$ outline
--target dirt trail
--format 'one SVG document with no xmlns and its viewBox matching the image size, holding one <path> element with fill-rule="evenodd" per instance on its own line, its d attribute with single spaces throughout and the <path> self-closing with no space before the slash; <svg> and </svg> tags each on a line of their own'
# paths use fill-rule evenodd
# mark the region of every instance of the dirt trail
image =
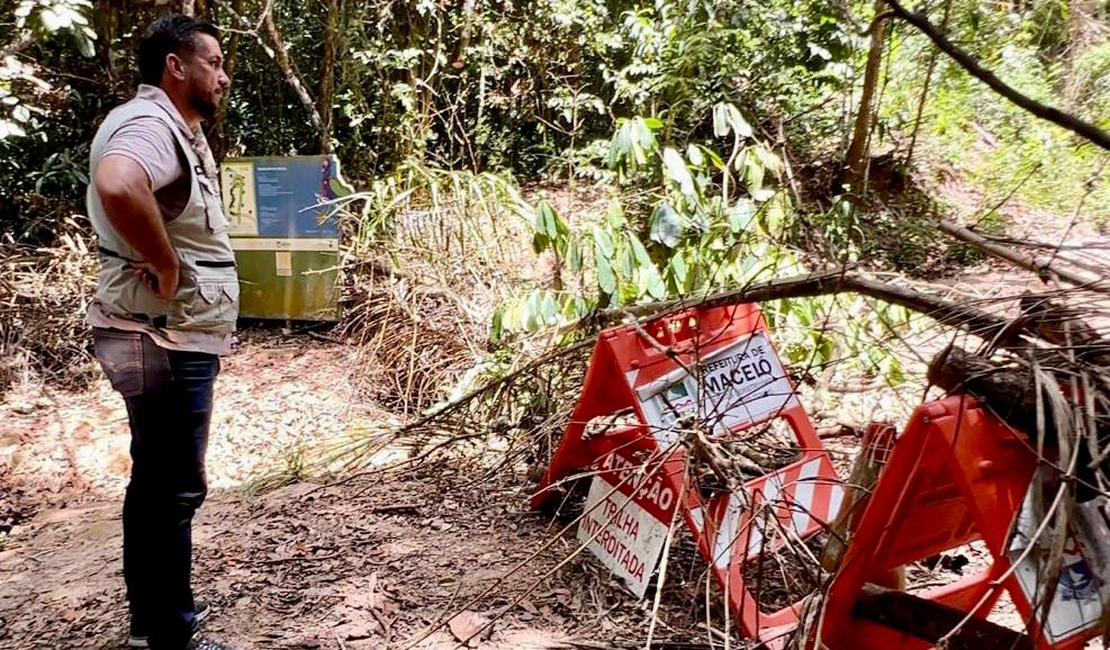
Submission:
<svg viewBox="0 0 1110 650">
<path fill-rule="evenodd" d="M 240 648 L 348 650 L 395 647 L 488 589 L 470 608 L 474 617 L 495 615 L 538 581 L 535 590 L 503 616 L 479 648 L 613 647 L 641 643 L 650 618 L 649 603 L 636 602 L 596 564 L 578 557 L 557 568 L 575 548 L 573 537 L 556 539 L 550 548 L 529 559 L 556 532 L 550 523 L 524 510 L 531 483 L 510 470 L 491 481 L 474 482 L 430 467 L 424 475 L 378 481 L 362 478 L 325 488 L 302 482 L 258 495 L 244 488 L 264 473 L 299 475 L 314 441 L 342 436 L 371 424 L 396 423 L 396 418 L 364 400 L 357 351 L 348 346 L 272 332 L 249 332 L 221 375 L 209 457 L 211 494 L 195 523 L 197 593 L 216 607 L 207 629 Z M 87 392 L 67 393 L 32 384 L 10 393 L 0 412 L 0 650 L 121 648 L 125 637 L 126 615 L 120 571 L 120 498 L 129 468 L 126 418 L 120 401 L 101 378 Z M 853 384 L 815 389 L 804 397 L 815 420 L 864 422 L 883 414 L 904 417 L 922 397 L 918 387 L 858 391 Z M 656 638 L 705 639 L 705 612 L 702 563 L 687 548 L 676 560 Z M 988 302 L 1037 286 L 1031 276 L 991 260 L 944 284 L 955 294 Z M 1089 254 L 1110 264 L 1110 237 L 1084 232 Z M 417 648 L 451 648 L 459 646 L 448 626 L 427 638 Z M 855 443 L 832 441 L 829 449 L 839 461 L 852 456 Z M 1018 236 L 1036 233 L 1036 223 L 1025 224 Z M 498 582 L 522 561 L 523 568 Z"/>
<path fill-rule="evenodd" d="M 226 363 L 217 385 L 218 396 L 208 463 L 212 493 L 195 521 L 196 591 L 216 607 L 206 628 L 238 648 L 341 649 L 382 648 L 409 638 L 492 585 L 555 534 L 549 523 L 525 510 L 529 481 L 510 472 L 489 483 L 430 468 L 433 474 L 379 482 L 361 478 L 326 488 L 304 482 L 256 495 L 245 488 L 249 479 L 271 471 L 292 472 L 305 460 L 310 440 L 332 437 L 373 422 L 390 423 L 390 415 L 360 403 L 355 349 L 304 338 L 292 341 L 274 332 L 248 333 L 244 344 Z M 120 503 L 129 468 L 126 421 L 121 402 L 102 379 L 83 393 L 65 393 L 28 385 L 5 402 L 0 428 L 0 485 L 19 498 L 23 518 L 0 541 L 0 649 L 116 649 L 125 642 L 126 617 L 120 560 Z M 589 567 L 577 559 L 538 585 L 532 594 L 500 620 L 481 648 L 556 648 L 569 638 L 609 642 L 643 626 L 643 612 L 607 575 L 584 573 Z M 495 614 L 573 551 L 573 539 L 561 539 L 499 585 L 470 609 L 478 616 Z M 453 648 L 458 643 L 446 628 L 416 647 Z"/>
<path fill-rule="evenodd" d="M 218 493 L 200 511 L 195 528 L 197 592 L 216 608 L 205 629 L 236 647 L 304 649 L 327 648 L 369 649 L 406 639 L 485 589 L 538 547 L 545 523 L 520 511 L 521 495 L 510 486 L 479 486 L 443 499 L 444 489 L 428 477 L 399 483 L 355 482 L 331 489 L 301 482 L 254 498 L 231 492 Z M 98 504 L 40 512 L 0 555 L 0 618 L 0 648 L 116 649 L 121 647 L 127 630 L 119 563 L 120 528 L 118 504 Z M 498 624 L 495 635 L 482 648 L 556 647 L 583 625 L 572 612 L 582 609 L 581 596 L 557 587 L 564 575 L 548 581 Z M 569 550 L 561 543 L 513 575 L 473 609 L 480 614 L 492 614 L 562 558 Z M 416 647 L 449 648 L 457 645 L 446 629 Z M 516 644 L 530 638 L 532 646 Z"/>
</svg>

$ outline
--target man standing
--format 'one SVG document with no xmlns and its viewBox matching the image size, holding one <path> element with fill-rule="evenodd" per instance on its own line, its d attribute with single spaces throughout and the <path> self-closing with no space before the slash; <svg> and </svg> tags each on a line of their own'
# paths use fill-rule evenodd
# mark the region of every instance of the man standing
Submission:
<svg viewBox="0 0 1110 650">
<path fill-rule="evenodd" d="M 229 352 L 238 310 L 239 284 L 217 182 L 217 170 L 200 123 L 213 120 L 229 85 L 216 28 L 183 15 L 167 15 L 150 25 L 140 44 L 138 58 L 142 82 L 134 99 L 110 112 L 92 142 L 87 209 L 99 241 L 102 264 L 95 296 L 88 311 L 96 355 L 115 390 L 124 398 L 130 422 L 132 469 L 123 507 L 123 563 L 131 620 L 129 646 L 159 650 L 216 649 L 225 647 L 196 635 L 208 605 L 194 600 L 191 588 L 192 516 L 206 496 L 205 456 L 219 356 Z"/>
</svg>

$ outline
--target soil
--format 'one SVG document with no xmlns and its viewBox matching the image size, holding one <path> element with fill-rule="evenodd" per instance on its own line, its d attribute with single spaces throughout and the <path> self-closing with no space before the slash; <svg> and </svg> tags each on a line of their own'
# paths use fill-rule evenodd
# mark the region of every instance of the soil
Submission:
<svg viewBox="0 0 1110 650">
<path fill-rule="evenodd" d="M 521 470 L 508 469 L 491 481 L 477 482 L 446 467 L 428 467 L 425 474 L 401 477 L 355 476 L 328 486 L 299 481 L 274 490 L 258 490 L 260 478 L 295 480 L 315 449 L 357 434 L 370 422 L 388 423 L 393 416 L 360 402 L 354 348 L 270 331 L 251 331 L 221 372 L 208 466 L 211 491 L 194 524 L 196 592 L 215 607 L 205 629 L 236 648 L 331 649 L 396 648 L 420 638 L 429 625 L 457 613 L 461 617 L 419 641 L 417 648 L 458 648 L 458 631 L 473 628 L 474 621 L 497 618 L 493 629 L 471 645 L 483 648 L 611 647 L 620 640 L 642 638 L 650 614 L 605 571 L 581 554 L 562 564 L 577 547 L 572 530 L 560 538 L 549 521 L 525 509 L 532 485 Z M 121 495 L 129 469 L 126 418 L 119 398 L 101 377 L 86 391 L 67 394 L 42 385 L 22 385 L 0 408 L 0 479 L 2 483 L 0 547 L 0 645 L 4 650 L 123 648 L 127 620 L 121 571 Z M 687 607 L 692 597 L 667 597 L 677 608 L 664 607 L 656 638 L 694 639 L 705 612 Z M 668 587 L 693 589 L 705 583 L 671 580 Z"/>
<path fill-rule="evenodd" d="M 530 559 L 546 535 L 545 523 L 521 511 L 522 496 L 512 480 L 461 490 L 446 486 L 432 476 L 391 483 L 356 481 L 329 488 L 302 482 L 256 496 L 221 490 L 200 510 L 195 527 L 196 558 L 194 583 L 199 597 L 210 601 L 215 613 L 206 624 L 206 631 L 238 648 L 378 648 L 417 636 L 430 623 L 457 609 L 491 617 L 538 580 L 540 585 L 497 623 L 489 647 L 524 647 L 511 640 L 529 638 L 534 648 L 556 647 L 569 638 L 604 638 L 604 627 L 585 609 L 585 594 L 564 588 L 568 569 L 543 578 L 567 553 L 569 541 Z M 0 591 L 0 609 L 8 623 L 0 639 L 4 648 L 120 648 L 126 636 L 126 620 L 118 558 L 120 543 L 119 505 L 105 502 L 40 512 L 0 555 L 5 580 Z M 416 648 L 453 648 L 456 644 L 448 628 L 431 635 Z M 486 596 L 466 605 L 484 591 Z"/>
<path fill-rule="evenodd" d="M 525 509 L 532 486 L 523 467 L 507 467 L 493 479 L 478 480 L 449 466 L 427 466 L 419 474 L 353 476 L 327 486 L 306 481 L 310 460 L 320 449 L 401 420 L 369 397 L 377 396 L 357 347 L 273 329 L 248 330 L 221 373 L 209 455 L 210 496 L 195 521 L 196 592 L 215 607 L 205 629 L 234 647 L 287 649 L 456 648 L 472 633 L 481 631 L 468 645 L 479 648 L 587 648 L 642 647 L 653 618 L 655 641 L 698 644 L 721 638 L 721 603 L 716 587 L 706 587 L 705 566 L 687 535 L 677 536 L 657 618 L 652 612 L 654 592 L 637 601 L 595 560 L 576 551 L 574 534 Z M 101 377 L 86 390 L 69 392 L 31 381 L 9 392 L 0 411 L 0 650 L 123 648 L 127 623 L 120 564 L 120 502 L 129 469 L 127 424 L 122 402 Z M 802 386 L 802 398 L 819 430 L 885 419 L 901 426 L 924 397 L 923 364 L 952 338 L 919 333 L 913 341 L 892 342 L 912 380 L 895 389 L 857 372 L 835 371 Z M 1028 274 L 988 260 L 954 278 L 935 281 L 951 295 L 992 305 L 1039 283 Z M 984 554 L 969 546 L 932 565 L 910 567 L 910 584 L 926 586 L 984 566 Z M 825 440 L 839 473 L 847 477 L 859 440 L 848 434 Z M 1039 233 L 1041 239 L 1076 238 L 1104 262 L 1110 258 L 1110 245 L 1103 234 Z M 794 599 L 793 588 L 768 594 L 767 608 Z M 1038 232 L 1038 219 L 1014 223 L 1015 236 Z"/>
</svg>

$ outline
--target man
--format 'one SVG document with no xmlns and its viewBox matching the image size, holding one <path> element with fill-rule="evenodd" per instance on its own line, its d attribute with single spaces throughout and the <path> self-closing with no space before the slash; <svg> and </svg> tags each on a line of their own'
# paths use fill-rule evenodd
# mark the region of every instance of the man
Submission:
<svg viewBox="0 0 1110 650">
<path fill-rule="evenodd" d="M 205 456 L 219 355 L 228 354 L 237 316 L 239 287 L 212 155 L 200 126 L 213 120 L 229 85 L 215 27 L 181 15 L 168 15 L 151 24 L 140 44 L 138 58 L 142 81 L 135 98 L 109 113 L 92 142 L 87 211 L 99 240 L 102 263 L 97 289 L 88 311 L 96 355 L 112 385 L 124 398 L 130 422 L 132 469 L 123 507 L 123 563 L 131 620 L 129 645 L 157 650 L 214 649 L 225 647 L 196 635 L 200 621 L 208 612 L 207 604 L 194 600 L 191 588 L 191 518 L 206 496 Z"/>
</svg>

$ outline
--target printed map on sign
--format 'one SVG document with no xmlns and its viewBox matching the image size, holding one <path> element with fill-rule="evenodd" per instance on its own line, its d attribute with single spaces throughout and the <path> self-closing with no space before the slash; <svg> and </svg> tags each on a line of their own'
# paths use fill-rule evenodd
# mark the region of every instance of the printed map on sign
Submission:
<svg viewBox="0 0 1110 650">
<path fill-rule="evenodd" d="M 234 236 L 258 236 L 258 209 L 255 188 L 254 165 L 250 162 L 225 162 L 221 167 L 220 175 L 223 203 L 229 223 L 229 235 Z"/>
<path fill-rule="evenodd" d="M 765 420 L 797 404 L 793 389 L 766 333 L 760 330 L 706 356 L 701 362 L 701 382 L 681 368 L 637 390 L 643 414 L 661 444 L 670 444 L 677 434 L 673 425 L 680 417 L 693 414 L 708 423 L 718 435 Z"/>
<path fill-rule="evenodd" d="M 585 513 L 579 525 L 577 537 L 613 574 L 622 578 L 637 597 L 643 598 L 659 558 L 667 536 L 677 499 L 672 489 L 658 476 L 650 477 L 642 484 L 637 484 L 634 474 L 641 464 L 615 452 L 605 457 L 601 463 L 601 473 L 594 478 L 586 501 Z"/>
</svg>

